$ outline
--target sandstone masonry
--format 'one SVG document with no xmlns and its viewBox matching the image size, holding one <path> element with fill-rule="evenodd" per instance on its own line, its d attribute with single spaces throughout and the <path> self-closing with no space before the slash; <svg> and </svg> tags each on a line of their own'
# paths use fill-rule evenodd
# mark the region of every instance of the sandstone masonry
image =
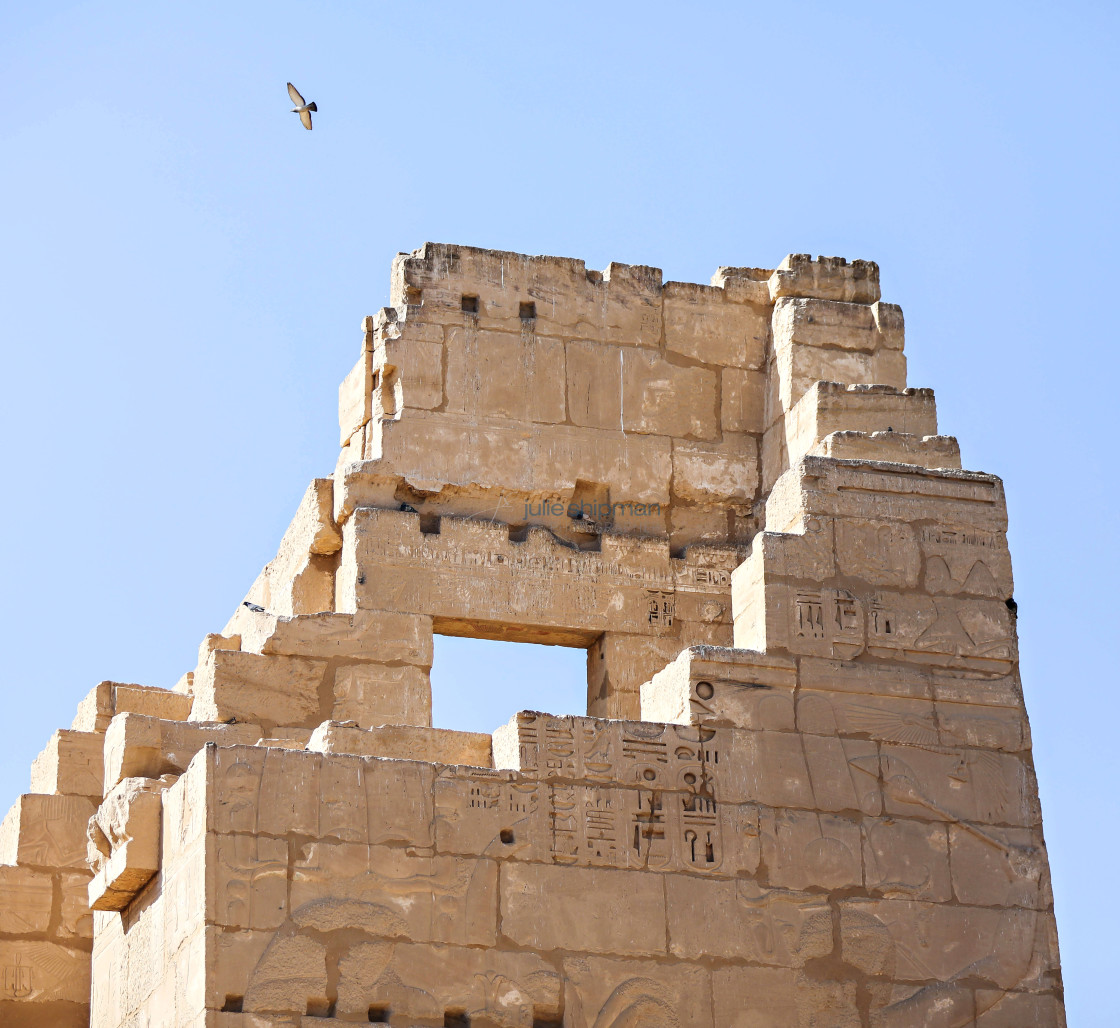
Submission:
<svg viewBox="0 0 1120 1028">
<path fill-rule="evenodd" d="M 33 764 L 30 787 L 0 825 L 0 1024 L 14 1028 L 293 1028 L 363 1023 L 504 1028 L 1055 1028 L 1065 1024 L 1053 904 L 1018 664 L 1004 493 L 997 477 L 962 470 L 956 440 L 938 434 L 933 393 L 907 387 L 902 310 L 881 300 L 876 264 L 791 254 L 775 269 L 719 268 L 710 285 L 662 282 L 659 269 L 615 264 L 593 273 L 579 261 L 432 244 L 393 261 L 390 306 L 364 321 L 358 362 L 339 387 L 340 455 L 333 475 L 312 481 L 274 558 L 174 690 L 101 682 Z M 435 633 L 581 647 L 587 651 L 587 717 L 520 711 L 490 736 L 431 728 L 430 673 Z"/>
</svg>

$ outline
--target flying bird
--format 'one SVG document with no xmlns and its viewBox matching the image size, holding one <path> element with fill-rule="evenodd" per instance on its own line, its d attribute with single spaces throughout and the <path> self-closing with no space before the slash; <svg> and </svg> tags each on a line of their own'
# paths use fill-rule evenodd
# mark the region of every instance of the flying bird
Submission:
<svg viewBox="0 0 1120 1028">
<path fill-rule="evenodd" d="M 291 111 L 298 114 L 303 125 L 308 130 L 312 130 L 312 125 L 311 112 L 317 112 L 317 106 L 315 102 L 307 103 L 291 82 L 287 82 L 287 89 L 292 101 L 298 105 Z"/>
</svg>

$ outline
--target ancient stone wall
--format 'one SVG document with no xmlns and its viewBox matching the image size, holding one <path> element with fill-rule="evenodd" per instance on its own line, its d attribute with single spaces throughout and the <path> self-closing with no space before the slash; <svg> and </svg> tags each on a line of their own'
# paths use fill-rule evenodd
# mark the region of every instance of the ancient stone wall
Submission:
<svg viewBox="0 0 1120 1028">
<path fill-rule="evenodd" d="M 6 1025 L 118 1028 L 272 1028 L 353 1023 L 510 1028 L 809 1028 L 1017 1028 L 1065 1024 L 1053 905 L 1018 664 L 1005 500 L 998 478 L 961 470 L 956 440 L 938 434 L 932 393 L 906 387 L 902 311 L 881 301 L 875 264 L 791 255 L 775 270 L 720 268 L 710 286 L 663 282 L 657 269 L 617 265 L 592 273 L 580 262 L 430 244 L 393 262 L 391 306 L 365 321 L 359 362 L 340 387 L 341 456 L 333 476 L 312 482 L 274 559 L 173 691 L 102 682 L 34 765 L 31 788 L 0 826 L 0 1019 Z M 588 717 L 520 712 L 491 736 L 432 728 L 429 674 L 435 633 L 548 643 L 587 650 Z"/>
</svg>

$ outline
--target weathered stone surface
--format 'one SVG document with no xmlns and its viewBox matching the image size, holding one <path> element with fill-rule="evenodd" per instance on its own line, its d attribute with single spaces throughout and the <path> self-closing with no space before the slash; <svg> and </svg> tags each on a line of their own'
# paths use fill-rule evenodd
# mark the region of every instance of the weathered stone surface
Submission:
<svg viewBox="0 0 1120 1028">
<path fill-rule="evenodd" d="M 694 647 L 683 650 L 679 657 L 641 687 L 642 717 L 649 721 L 682 723 L 724 723 L 745 728 L 790 730 L 794 728 L 793 695 L 797 680 L 795 663 L 791 660 L 725 647 Z"/>
<path fill-rule="evenodd" d="M 232 718 L 266 725 L 309 726 L 321 722 L 322 702 L 320 693 L 327 666 L 325 661 L 280 655 L 261 655 L 238 651 L 217 650 L 211 653 L 205 664 L 196 671 L 191 719 L 195 721 L 227 721 Z"/>
<path fill-rule="evenodd" d="M 365 728 L 394 724 L 428 726 L 431 722 L 431 686 L 428 670 L 410 665 L 390 665 L 363 663 L 338 666 L 334 674 L 332 717 L 340 721 L 352 721 Z"/>
<path fill-rule="evenodd" d="M 19 798 L 0 824 L 0 865 L 6 864 L 45 868 L 84 868 L 86 856 L 86 824 L 96 808 L 92 800 L 79 796 L 25 794 Z"/>
<path fill-rule="evenodd" d="M 389 725 L 367 729 L 327 720 L 315 731 L 307 744 L 308 751 L 403 759 L 423 759 L 437 763 L 486 767 L 492 766 L 490 735 L 406 725 Z"/>
<path fill-rule="evenodd" d="M 675 365 L 649 351 L 624 350 L 622 376 L 622 424 L 624 431 L 692 439 L 714 439 L 717 433 L 717 379 L 714 372 L 699 367 Z"/>
<path fill-rule="evenodd" d="M 0 894 L 5 898 L 0 910 L 0 934 L 24 935 L 46 932 L 50 923 L 53 889 L 52 877 L 48 874 L 23 867 L 0 864 Z"/>
<path fill-rule="evenodd" d="M 160 842 L 163 783 L 149 778 L 125 778 L 108 791 L 89 827 L 89 858 L 96 875 L 89 884 L 89 906 L 96 910 L 123 910 L 158 871 L 160 866 Z"/>
<path fill-rule="evenodd" d="M 157 778 L 165 774 L 178 774 L 185 770 L 195 754 L 208 743 L 223 745 L 249 744 L 257 742 L 262 736 L 261 727 L 251 724 L 204 724 L 163 720 L 134 714 L 126 714 L 115 717 L 104 737 L 104 790 L 106 794 L 122 780 L 132 777 Z"/>
<path fill-rule="evenodd" d="M 665 883 L 669 920 L 669 950 L 675 956 L 687 959 L 720 957 L 779 967 L 801 967 L 811 959 L 828 955 L 833 947 L 831 916 L 826 898 L 822 895 L 761 889 L 752 882 L 707 881 L 688 877 L 668 878 Z"/>
<path fill-rule="evenodd" d="M 430 244 L 393 262 L 392 306 L 364 320 L 358 364 L 340 389 L 341 453 L 333 477 L 313 480 L 272 560 L 221 633 L 210 633 L 174 692 L 102 682 L 34 765 L 32 788 L 0 826 L 0 1022 L 28 1028 L 295 1028 L 362 1023 L 489 1028 L 1016 1028 L 1064 1023 L 1053 904 L 1021 686 L 1005 500 L 999 479 L 961 470 L 956 440 L 939 434 L 932 392 L 907 388 L 902 310 L 880 300 L 876 265 L 792 254 L 777 269 L 719 268 L 710 286 L 662 282 L 658 269 L 615 264 L 597 273 L 577 261 Z M 435 633 L 579 647 L 587 652 L 587 717 L 523 711 L 491 736 L 431 728 L 430 674 Z"/>
<path fill-rule="evenodd" d="M 760 369 L 764 363 L 766 346 L 769 336 L 769 310 L 752 304 L 731 302 L 721 287 L 670 281 L 663 286 L 662 299 L 666 350 L 706 364 L 743 368 Z"/>
<path fill-rule="evenodd" d="M 37 793 L 75 795 L 100 799 L 102 792 L 103 766 L 103 737 L 99 733 L 58 730 L 52 737 L 47 746 L 34 761 L 31 772 L 31 790 Z"/>
<path fill-rule="evenodd" d="M 80 703 L 71 728 L 73 732 L 100 733 L 105 731 L 113 717 L 120 713 L 134 713 L 171 720 L 184 720 L 189 716 L 191 705 L 190 696 L 160 688 L 105 681 L 96 686 Z"/>
<path fill-rule="evenodd" d="M 516 944 L 537 951 L 560 949 L 613 954 L 663 954 L 666 949 L 666 899 L 662 877 L 638 871 L 588 870 L 532 864 L 510 863 L 501 867 L 501 935 Z"/>
<path fill-rule="evenodd" d="M 848 265 L 846 259 L 835 257 L 819 257 L 814 262 L 808 254 L 789 254 L 779 265 L 769 279 L 769 291 L 772 299 L 784 296 L 810 297 L 825 300 L 872 304 L 879 300 L 879 267 L 873 262 L 857 260 Z"/>
</svg>

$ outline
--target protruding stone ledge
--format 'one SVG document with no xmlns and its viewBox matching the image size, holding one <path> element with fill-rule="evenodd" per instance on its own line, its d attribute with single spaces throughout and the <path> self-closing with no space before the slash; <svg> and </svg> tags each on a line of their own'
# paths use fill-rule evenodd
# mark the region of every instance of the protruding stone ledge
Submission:
<svg viewBox="0 0 1120 1028">
<path fill-rule="evenodd" d="M 174 779 L 162 781 L 145 778 L 125 778 L 108 793 L 89 826 L 89 859 L 95 873 L 88 887 L 90 909 L 114 911 L 123 910 L 160 869 L 160 840 L 163 791 Z"/>
</svg>

